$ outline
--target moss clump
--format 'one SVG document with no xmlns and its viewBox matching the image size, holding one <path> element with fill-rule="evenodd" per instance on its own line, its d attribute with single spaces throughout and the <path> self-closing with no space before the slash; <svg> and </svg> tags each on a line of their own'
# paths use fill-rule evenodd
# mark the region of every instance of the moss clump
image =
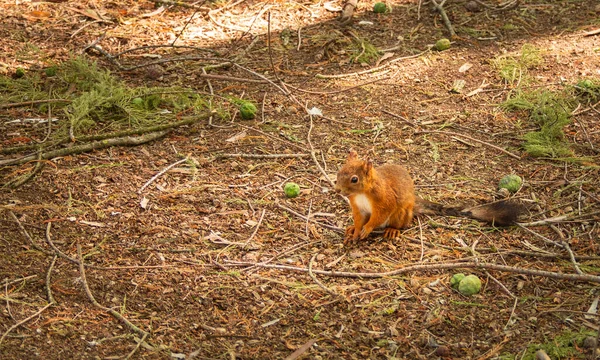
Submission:
<svg viewBox="0 0 600 360">
<path fill-rule="evenodd" d="M 179 88 L 160 88 L 130 87 L 108 71 L 99 68 L 96 63 L 88 61 L 85 57 L 74 57 L 62 63 L 54 64 L 41 72 L 28 72 L 26 77 L 16 78 L 0 75 L 0 103 L 6 103 L 54 99 L 65 99 L 64 102 L 45 103 L 31 109 L 45 115 L 49 106 L 53 108 L 53 112 L 58 118 L 59 129 L 52 131 L 48 144 L 51 144 L 53 139 L 63 139 L 67 134 L 71 134 L 76 138 L 83 135 L 91 135 L 97 133 L 127 130 L 169 123 L 177 120 L 176 114 L 185 111 L 190 115 L 202 113 L 206 108 L 206 101 L 192 91 Z"/>
<path fill-rule="evenodd" d="M 523 146 L 527 153 L 533 156 L 542 157 L 557 157 L 572 156 L 572 152 L 564 137 L 563 128 L 567 125 L 571 123 L 571 113 L 573 106 L 573 97 L 565 92 L 553 92 L 546 90 L 531 92 L 517 92 L 516 95 L 506 101 L 501 105 L 504 109 L 514 111 L 521 111 L 528 117 L 529 121 L 541 128 L 537 131 L 531 132 L 524 135 L 525 142 Z"/>
<path fill-rule="evenodd" d="M 503 55 L 498 57 L 493 61 L 493 65 L 498 69 L 501 78 L 510 83 L 523 80 L 527 74 L 527 70 L 543 64 L 543 60 L 540 50 L 532 45 L 528 44 L 523 45 L 520 55 Z"/>
<path fill-rule="evenodd" d="M 366 39 L 356 38 L 354 42 L 354 46 L 353 53 L 354 53 L 351 57 L 351 61 L 356 62 L 363 64 L 368 64 L 379 59 L 380 55 L 378 49 Z"/>
</svg>

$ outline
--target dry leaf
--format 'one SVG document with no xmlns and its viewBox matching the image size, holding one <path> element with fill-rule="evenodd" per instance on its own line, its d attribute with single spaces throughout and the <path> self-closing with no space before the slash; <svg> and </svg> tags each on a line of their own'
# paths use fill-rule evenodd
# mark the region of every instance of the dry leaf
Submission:
<svg viewBox="0 0 600 360">
<path fill-rule="evenodd" d="M 473 65 L 473 64 L 466 62 L 468 63 L 465 63 L 460 67 L 458 71 L 461 73 L 463 73 L 469 70 Z"/>
<path fill-rule="evenodd" d="M 247 136 L 247 132 L 245 131 L 243 131 L 225 140 L 227 142 L 232 142 L 230 143 L 236 142 L 243 139 Z"/>
<path fill-rule="evenodd" d="M 83 220 L 79 222 L 82 224 L 88 225 L 94 227 L 105 227 L 105 224 L 97 222 L 85 221 Z"/>
<path fill-rule="evenodd" d="M 35 10 L 23 15 L 23 16 L 29 20 L 37 20 L 46 19 L 51 17 L 51 13 L 46 11 Z"/>
</svg>

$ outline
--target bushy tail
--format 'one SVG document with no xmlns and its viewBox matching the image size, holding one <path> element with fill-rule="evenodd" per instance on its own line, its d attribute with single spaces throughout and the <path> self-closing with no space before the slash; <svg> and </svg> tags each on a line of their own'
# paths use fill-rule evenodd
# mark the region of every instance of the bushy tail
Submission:
<svg viewBox="0 0 600 360">
<path fill-rule="evenodd" d="M 525 211 L 522 205 L 510 200 L 503 200 L 478 206 L 470 207 L 447 206 L 422 199 L 417 196 L 415 207 L 415 215 L 423 214 L 432 215 L 439 215 L 465 217 L 474 219 L 498 226 L 508 226 L 516 223 L 520 215 Z"/>
</svg>

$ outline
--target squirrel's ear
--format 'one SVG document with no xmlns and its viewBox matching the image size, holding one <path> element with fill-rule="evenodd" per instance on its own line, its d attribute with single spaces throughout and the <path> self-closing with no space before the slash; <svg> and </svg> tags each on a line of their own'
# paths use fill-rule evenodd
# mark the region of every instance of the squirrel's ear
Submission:
<svg viewBox="0 0 600 360">
<path fill-rule="evenodd" d="M 358 155 L 356 151 L 352 149 L 349 151 L 348 158 L 346 159 L 350 160 L 354 160 L 358 158 Z"/>
<path fill-rule="evenodd" d="M 364 168 L 366 173 L 369 173 L 371 170 L 373 166 L 372 160 L 371 159 L 367 159 L 364 163 Z"/>
</svg>

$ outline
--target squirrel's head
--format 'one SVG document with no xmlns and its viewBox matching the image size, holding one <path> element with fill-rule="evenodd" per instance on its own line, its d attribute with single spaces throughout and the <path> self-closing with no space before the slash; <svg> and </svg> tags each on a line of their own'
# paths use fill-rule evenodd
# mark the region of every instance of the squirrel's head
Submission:
<svg viewBox="0 0 600 360">
<path fill-rule="evenodd" d="M 338 170 L 336 184 L 336 191 L 341 193 L 346 196 L 364 191 L 365 187 L 370 184 L 373 165 L 371 159 L 363 160 L 359 160 L 357 152 L 351 149 L 346 162 L 339 171 Z"/>
</svg>

